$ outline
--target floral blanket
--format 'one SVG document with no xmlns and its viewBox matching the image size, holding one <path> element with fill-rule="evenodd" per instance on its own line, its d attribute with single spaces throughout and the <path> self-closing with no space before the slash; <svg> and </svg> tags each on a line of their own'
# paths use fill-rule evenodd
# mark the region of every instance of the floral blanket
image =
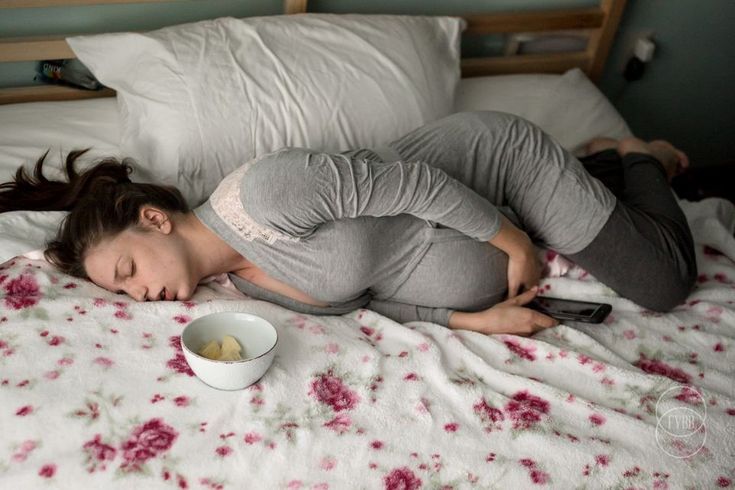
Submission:
<svg viewBox="0 0 735 490">
<path fill-rule="evenodd" d="M 687 209 L 696 236 L 700 273 L 699 282 L 687 302 L 666 315 L 648 312 L 621 298 L 581 270 L 550 253 L 543 293 L 612 303 L 615 310 L 603 325 L 567 324 L 528 338 L 505 335 L 489 336 L 418 322 L 401 325 L 364 308 L 337 318 L 302 315 L 261 301 L 239 298 L 215 282 L 201 287 L 191 302 L 135 303 L 58 272 L 44 262 L 18 257 L 1 266 L 0 277 L 0 489 L 53 488 L 354 489 L 619 488 L 723 488 L 735 486 L 735 250 L 732 209 L 719 202 L 720 215 Z M 247 311 L 264 317 L 277 327 L 280 341 L 273 366 L 257 384 L 237 392 L 216 391 L 195 378 L 178 346 L 181 330 L 195 317 L 222 310 Z"/>
</svg>

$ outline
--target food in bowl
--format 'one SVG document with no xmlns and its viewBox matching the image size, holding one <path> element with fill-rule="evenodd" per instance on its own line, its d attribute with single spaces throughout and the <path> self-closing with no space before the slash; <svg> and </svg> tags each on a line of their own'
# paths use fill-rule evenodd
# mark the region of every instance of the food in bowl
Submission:
<svg viewBox="0 0 735 490">
<path fill-rule="evenodd" d="M 240 353 L 242 349 L 240 345 L 235 338 L 229 335 L 225 335 L 223 338 L 221 348 L 219 343 L 215 340 L 213 340 L 208 343 L 198 351 L 198 354 L 212 360 L 227 360 L 225 361 L 240 360 L 243 358 Z"/>
</svg>

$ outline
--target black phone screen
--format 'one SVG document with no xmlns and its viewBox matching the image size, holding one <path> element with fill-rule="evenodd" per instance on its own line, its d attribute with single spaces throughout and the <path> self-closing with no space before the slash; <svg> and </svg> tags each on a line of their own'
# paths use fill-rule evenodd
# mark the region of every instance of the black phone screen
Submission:
<svg viewBox="0 0 735 490">
<path fill-rule="evenodd" d="M 553 317 L 584 321 L 591 321 L 596 323 L 602 320 L 610 311 L 610 305 L 605 304 L 588 302 L 546 297 L 536 297 L 529 306 L 541 312 Z"/>
</svg>

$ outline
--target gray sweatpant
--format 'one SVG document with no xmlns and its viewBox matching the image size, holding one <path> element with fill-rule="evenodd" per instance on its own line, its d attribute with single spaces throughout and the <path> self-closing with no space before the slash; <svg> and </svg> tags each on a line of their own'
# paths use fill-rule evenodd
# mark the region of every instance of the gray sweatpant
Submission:
<svg viewBox="0 0 735 490">
<path fill-rule="evenodd" d="M 498 206 L 507 206 L 515 213 L 521 226 L 534 241 L 571 259 L 621 295 L 644 307 L 660 311 L 668 310 L 685 300 L 697 276 L 692 237 L 685 218 L 670 189 L 661 163 L 648 155 L 630 154 L 621 159 L 614 150 L 578 160 L 531 123 L 511 115 L 492 112 L 459 113 L 425 126 L 391 143 L 389 148 L 405 160 L 420 160 L 439 167 Z M 408 281 L 402 293 L 409 299 L 426 282 L 417 277 L 414 282 Z M 505 270 L 499 271 L 496 280 L 504 280 Z"/>
</svg>

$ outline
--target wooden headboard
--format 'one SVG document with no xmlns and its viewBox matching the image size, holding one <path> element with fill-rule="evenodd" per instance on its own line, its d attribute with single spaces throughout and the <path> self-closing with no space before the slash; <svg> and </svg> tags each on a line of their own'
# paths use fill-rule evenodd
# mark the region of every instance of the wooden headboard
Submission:
<svg viewBox="0 0 735 490">
<path fill-rule="evenodd" d="M 532 54 L 516 54 L 507 48 L 504 56 L 473 58 L 462 58 L 462 77 L 517 73 L 562 73 L 574 67 L 580 68 L 594 81 L 599 80 L 625 5 L 626 0 L 601 0 L 597 7 L 560 10 L 531 11 L 468 15 L 462 15 L 468 25 L 465 34 L 476 35 L 522 33 L 527 36 L 535 33 L 569 31 L 587 38 L 586 47 L 578 51 Z M 50 59 L 66 59 L 75 57 L 65 40 L 65 36 L 35 36 L 19 38 L 0 38 L 0 62 L 36 61 Z M 90 91 L 55 85 L 33 85 L 31 86 L 0 89 L 0 104 L 48 100 L 65 100 L 114 96 L 113 90 Z M 3 9 L 133 3 L 167 2 L 173 0 L 0 0 L 0 13 Z M 307 0 L 284 0 L 284 14 L 307 13 Z"/>
</svg>

